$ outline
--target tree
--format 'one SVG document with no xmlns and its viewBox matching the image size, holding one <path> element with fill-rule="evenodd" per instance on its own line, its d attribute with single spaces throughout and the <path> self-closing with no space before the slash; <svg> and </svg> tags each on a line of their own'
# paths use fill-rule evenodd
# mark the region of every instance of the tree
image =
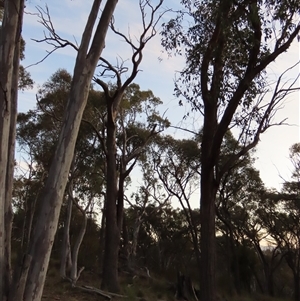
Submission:
<svg viewBox="0 0 300 301">
<path fill-rule="evenodd" d="M 294 300 L 299 301 L 300 299 L 300 232 L 299 223 L 300 209 L 299 205 L 300 195 L 299 185 L 300 181 L 300 144 L 296 142 L 290 149 L 290 158 L 294 168 L 291 181 L 285 181 L 281 193 L 271 193 L 267 194 L 267 199 L 266 206 L 259 211 L 262 222 L 264 226 L 268 231 L 269 235 L 273 238 L 292 272 L 294 281 Z"/>
<path fill-rule="evenodd" d="M 143 57 L 143 52 L 147 44 L 156 34 L 156 27 L 163 14 L 158 12 L 164 0 L 160 0 L 154 5 L 149 1 L 140 0 L 139 5 L 142 21 L 142 28 L 141 33 L 134 43 L 131 36 L 127 36 L 115 28 L 115 22 L 111 22 L 111 28 L 114 33 L 121 37 L 132 50 L 132 55 L 130 61 L 131 66 L 128 68 L 123 60 L 115 66 L 102 57 L 100 59 L 100 69 L 99 76 L 95 76 L 94 80 L 102 89 L 104 93 L 106 101 L 106 131 L 103 143 L 103 147 L 106 158 L 106 181 L 107 185 L 106 190 L 105 219 L 106 223 L 105 230 L 105 236 L 104 261 L 106 263 L 103 268 L 102 288 L 111 291 L 116 292 L 120 290 L 118 279 L 118 254 L 123 221 L 124 193 L 124 181 L 135 165 L 144 147 L 152 137 L 158 133 L 161 129 L 156 129 L 155 123 L 163 124 L 163 120 L 154 114 L 152 119 L 147 120 L 151 128 L 142 144 L 138 146 L 133 146 L 129 155 L 123 153 L 131 142 L 132 136 L 127 137 L 125 132 L 123 132 L 123 149 L 119 160 L 117 157 L 117 147 L 116 147 L 117 123 L 119 118 L 122 122 L 122 112 L 120 109 L 124 100 L 129 99 L 125 92 L 135 94 L 130 85 L 137 76 Z M 116 82 L 113 86 L 104 81 L 105 77 L 115 78 Z M 124 79 L 124 74 L 128 71 L 126 79 Z M 139 97 L 138 93 L 132 96 Z"/>
<path fill-rule="evenodd" d="M 225 173 L 221 181 L 217 192 L 216 207 L 217 225 L 218 233 L 222 233 L 222 242 L 225 252 L 228 265 L 227 267 L 233 282 L 228 281 L 229 287 L 233 284 L 233 289 L 236 293 L 241 294 L 243 287 L 245 288 L 245 283 L 242 284 L 240 259 L 241 251 L 245 246 L 245 241 L 247 238 L 243 232 L 243 229 L 248 227 L 248 224 L 251 224 L 251 213 L 260 200 L 260 194 L 263 187 L 258 171 L 255 170 L 252 165 L 254 161 L 249 154 L 245 154 L 236 161 L 234 165 Z M 225 136 L 221 146 L 220 163 L 226 162 L 232 151 L 236 150 L 240 147 L 230 131 L 228 131 Z"/>
<path fill-rule="evenodd" d="M 199 144 L 196 138 L 198 135 L 193 139 L 188 139 L 176 140 L 169 135 L 157 140 L 152 152 L 154 153 L 153 158 L 151 156 L 148 160 L 153 160 L 154 169 L 157 173 L 159 178 L 167 192 L 172 196 L 174 196 L 180 204 L 189 227 L 190 234 L 192 239 L 195 255 L 199 270 L 200 272 L 200 264 L 199 235 L 199 224 L 195 219 L 195 215 L 190 203 L 190 199 L 192 195 L 198 188 L 200 167 L 199 152 Z"/>
<path fill-rule="evenodd" d="M 156 203 L 146 205 L 143 214 L 143 221 L 140 226 L 139 231 L 139 243 L 136 250 L 137 262 L 137 266 L 150 271 L 150 274 L 162 274 L 175 281 L 177 272 L 180 271 L 188 275 L 192 275 L 196 261 L 193 249 L 193 243 L 189 231 L 189 226 L 185 218 L 183 211 L 179 209 L 174 209 L 171 205 L 167 203 L 162 206 Z M 133 206 L 124 210 L 127 217 L 127 223 L 129 230 L 129 241 L 133 243 L 134 237 L 134 224 L 136 220 L 136 216 L 140 215 L 140 206 Z"/>
<path fill-rule="evenodd" d="M 67 188 L 65 194 L 65 198 L 67 205 L 64 227 L 64 236 L 62 245 L 61 272 L 61 277 L 70 279 L 74 285 L 79 276 L 77 269 L 77 263 L 79 250 L 84 236 L 87 223 L 87 210 L 91 211 L 91 205 L 102 196 L 102 189 L 104 181 L 104 173 L 102 168 L 104 160 L 99 144 L 96 133 L 91 129 L 89 124 L 83 122 L 80 127 L 76 143 L 73 160 L 70 171 Z M 34 164 L 34 168 L 35 177 L 43 179 L 48 172 L 59 133 L 62 121 L 62 115 L 67 103 L 67 97 L 70 90 L 72 78 L 70 74 L 65 70 L 60 69 L 51 76 L 47 82 L 43 84 L 37 95 L 38 104 L 36 108 L 26 113 L 19 114 L 18 119 L 18 125 L 17 138 L 21 149 L 31 155 Z M 79 231 L 77 243 L 73 244 L 72 251 L 70 245 L 69 231 L 73 205 L 77 208 L 83 217 L 82 229 Z M 83 116 L 94 122 L 96 128 L 102 121 L 95 122 L 95 118 L 90 117 L 96 109 L 93 102 L 95 98 L 98 100 L 102 93 L 90 87 L 88 102 Z M 67 262 L 69 268 L 67 274 L 66 270 Z M 27 208 L 26 203 L 26 198 L 24 208 Z"/>
<path fill-rule="evenodd" d="M 209 0 L 204 2 L 182 1 L 185 10 L 176 18 L 165 24 L 163 35 L 163 44 L 167 51 L 175 51 L 185 54 L 186 66 L 180 75 L 175 87 L 176 94 L 191 103 L 193 109 L 203 113 L 203 136 L 201 148 L 201 197 L 200 201 L 201 219 L 201 254 L 202 266 L 201 292 L 203 301 L 216 301 L 215 268 L 215 207 L 217 191 L 222 177 L 238 158 L 257 145 L 261 134 L 267 130 L 274 123 L 273 118 L 279 103 L 283 100 L 286 95 L 296 90 L 293 86 L 294 82 L 285 87 L 282 86 L 282 76 L 280 76 L 270 100 L 265 100 L 267 88 L 265 73 L 267 66 L 288 49 L 299 33 L 300 25 L 297 21 L 300 9 L 300 4 L 295 1 L 291 3 L 287 1 L 227 1 Z M 228 129 L 233 127 L 237 130 L 238 141 L 244 147 L 231 153 L 226 162 L 221 165 L 219 160 L 222 141 Z M 186 26 L 181 22 L 185 16 L 189 17 L 188 21 L 191 25 L 185 30 Z"/>
<path fill-rule="evenodd" d="M 106 112 L 107 117 L 104 123 L 106 130 L 99 133 L 100 139 L 106 159 L 106 179 L 105 218 L 106 222 L 105 229 L 105 242 L 102 287 L 111 291 L 119 291 L 118 274 L 118 257 L 121 233 L 122 233 L 124 200 L 125 187 L 126 181 L 136 164 L 138 159 L 144 151 L 146 146 L 164 127 L 168 125 L 168 121 L 160 117 L 156 108 L 161 103 L 160 99 L 156 98 L 151 91 L 140 91 L 139 85 L 125 83 L 124 86 L 119 86 L 116 91 L 113 97 L 109 97 L 109 95 L 104 89 Z"/>
<path fill-rule="evenodd" d="M 81 43 L 78 50 L 68 103 L 66 107 L 61 130 L 57 145 L 43 192 L 40 196 L 42 203 L 33 232 L 32 240 L 30 244 L 29 251 L 26 256 L 19 281 L 17 281 L 17 287 L 11 291 L 14 295 L 11 299 L 22 300 L 32 300 L 37 301 L 41 299 L 50 256 L 51 251 L 57 227 L 60 210 L 72 160 L 77 136 L 83 112 L 87 99 L 90 85 L 95 69 L 104 46 L 104 41 L 109 24 L 118 0 L 107 1 L 100 18 L 93 36 L 93 30 L 98 14 L 101 0 L 94 0 L 82 37 Z M 49 34 L 49 39 L 53 38 L 53 30 Z"/>
<path fill-rule="evenodd" d="M 154 172 L 154 163 L 155 159 L 151 155 L 149 151 L 151 148 L 151 144 L 156 144 L 153 140 L 152 143 L 148 146 L 146 151 L 143 155 L 139 157 L 139 163 L 143 177 L 143 181 L 139 185 L 136 192 L 132 193 L 130 197 L 125 196 L 127 202 L 130 206 L 128 210 L 126 210 L 124 217 L 125 222 L 123 227 L 123 234 L 126 230 L 126 235 L 123 235 L 124 252 L 126 257 L 126 265 L 130 272 L 134 272 L 137 267 L 138 258 L 137 257 L 137 251 L 141 244 L 139 238 L 141 226 L 144 224 L 148 216 L 155 215 L 159 212 L 163 211 L 166 207 L 170 206 L 172 196 L 168 192 L 167 194 Z M 131 232 L 129 229 L 130 225 L 128 225 L 131 218 Z"/>
<path fill-rule="evenodd" d="M 77 269 L 77 258 L 87 223 L 87 217 L 86 213 L 95 198 L 99 200 L 104 194 L 102 189 L 106 183 L 106 150 L 103 146 L 105 138 L 106 112 L 106 101 L 104 93 L 90 88 L 87 105 L 83 114 L 83 118 L 78 135 L 74 155 L 65 197 L 67 203 L 66 216 L 62 251 L 61 277 L 70 279 L 74 285 L 78 278 Z M 38 104 L 37 108 L 26 113 L 19 114 L 18 139 L 20 146 L 33 156 L 36 168 L 36 175 L 41 170 L 40 174 L 47 173 L 51 161 L 62 119 L 62 113 L 65 108 L 72 78 L 65 70 L 57 70 L 41 88 L 38 94 Z M 124 197 L 127 178 L 126 173 L 131 171 L 136 161 L 136 156 L 141 154 L 152 135 L 153 122 L 157 122 L 157 128 L 161 127 L 157 107 L 161 103 L 160 99 L 156 98 L 151 91 L 141 91 L 139 86 L 131 83 L 125 91 L 122 103 L 119 109 L 119 117 L 116 123 L 116 145 L 117 153 L 116 160 L 119 167 L 117 178 L 119 182 L 118 200 Z M 70 247 L 69 230 L 73 204 L 79 210 L 83 217 L 83 227 L 79 232 L 77 243 L 73 244 L 73 248 Z M 66 272 L 67 258 L 70 258 L 69 262 L 70 274 Z M 167 121 L 161 119 L 162 123 Z M 72 261 L 70 257 L 72 253 Z"/>
<path fill-rule="evenodd" d="M 0 300 L 7 300 L 11 283 L 10 275 L 11 271 L 10 242 L 12 215 L 11 202 L 14 164 L 15 132 L 17 112 L 18 85 L 19 67 L 21 44 L 21 35 L 24 5 L 24 0 L 1 1 L 1 8 L 4 8 L 2 25 L 0 31 L 0 108 L 1 112 L 0 117 L 0 234 Z"/>
</svg>

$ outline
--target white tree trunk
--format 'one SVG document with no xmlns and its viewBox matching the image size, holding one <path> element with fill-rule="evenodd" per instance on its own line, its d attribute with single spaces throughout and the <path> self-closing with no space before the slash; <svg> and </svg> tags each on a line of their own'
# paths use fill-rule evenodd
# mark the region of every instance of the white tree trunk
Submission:
<svg viewBox="0 0 300 301">
<path fill-rule="evenodd" d="M 94 25 L 97 18 L 101 0 L 95 0 L 84 31 L 78 53 L 75 65 L 69 100 L 67 105 L 62 127 L 55 154 L 49 171 L 49 175 L 43 192 L 40 201 L 41 206 L 34 229 L 29 251 L 29 255 L 33 258 L 28 273 L 23 299 L 25 301 L 40 301 L 41 299 L 54 238 L 57 228 L 60 211 L 71 164 L 78 132 L 89 91 L 91 81 L 99 58 L 104 47 L 105 36 L 114 10 L 118 0 L 108 0 L 103 11 L 96 30 L 89 50 L 88 51 Z"/>
<path fill-rule="evenodd" d="M 10 206 L 11 191 L 6 190 L 12 188 L 11 182 L 13 161 L 15 129 L 16 107 L 15 102 L 17 98 L 19 59 L 19 52 L 22 23 L 24 4 L 24 0 L 6 0 L 4 3 L 4 14 L 1 32 L 0 49 L 0 300 L 6 300 L 8 293 L 9 286 L 10 252 L 10 238 L 6 235 L 9 233 L 11 217 Z"/>
<path fill-rule="evenodd" d="M 71 197 L 69 195 L 67 202 L 68 202 L 67 206 L 67 210 L 64 225 L 64 230 L 62 243 L 61 250 L 61 258 L 60 271 L 60 275 L 63 279 L 67 277 L 67 271 L 69 272 L 72 266 L 71 254 L 70 235 L 70 228 L 72 212 L 72 208 L 73 202 Z"/>
</svg>

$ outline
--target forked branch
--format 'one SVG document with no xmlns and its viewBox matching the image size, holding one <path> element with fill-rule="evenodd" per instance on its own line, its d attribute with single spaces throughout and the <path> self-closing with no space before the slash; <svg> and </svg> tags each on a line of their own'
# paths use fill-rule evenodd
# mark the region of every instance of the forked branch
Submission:
<svg viewBox="0 0 300 301">
<path fill-rule="evenodd" d="M 274 91 L 269 102 L 266 103 L 260 107 L 254 107 L 247 117 L 251 124 L 254 119 L 253 115 L 255 110 L 261 111 L 260 115 L 255 112 L 255 116 L 259 116 L 259 119 L 256 120 L 257 126 L 253 133 L 252 140 L 247 144 L 245 140 L 244 145 L 241 150 L 231 156 L 229 160 L 223 165 L 218 174 L 218 181 L 222 177 L 235 161 L 244 155 L 258 144 L 261 134 L 271 127 L 277 125 L 281 125 L 285 124 L 286 118 L 278 122 L 273 121 L 274 117 L 288 95 L 300 90 L 300 87 L 295 87 L 300 77 L 299 73 L 291 82 L 286 81 L 282 83 L 285 75 L 290 71 L 299 65 L 300 61 L 285 70 L 279 77 L 274 88 Z M 261 103 L 263 99 L 261 97 L 258 102 Z"/>
<path fill-rule="evenodd" d="M 39 6 L 36 7 L 38 12 L 37 16 L 39 18 L 38 22 L 43 25 L 43 27 L 47 30 L 45 31 L 44 32 L 44 38 L 42 39 L 31 39 L 34 41 L 39 43 L 43 43 L 44 42 L 53 47 L 51 48 L 53 49 L 45 51 L 48 53 L 42 58 L 42 59 L 37 62 L 26 67 L 27 68 L 38 64 L 42 62 L 47 59 L 50 55 L 59 49 L 64 48 L 68 46 L 70 46 L 77 51 L 78 51 L 79 48 L 77 42 L 73 43 L 70 41 L 66 39 L 61 38 L 61 36 L 57 34 L 55 28 L 51 19 L 50 12 L 48 6 L 46 5 L 45 9 Z"/>
</svg>

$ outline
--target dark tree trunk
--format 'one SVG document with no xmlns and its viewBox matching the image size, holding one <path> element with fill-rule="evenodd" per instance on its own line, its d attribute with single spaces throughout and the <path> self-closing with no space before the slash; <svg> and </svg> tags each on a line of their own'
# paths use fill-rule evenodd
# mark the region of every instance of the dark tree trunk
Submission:
<svg viewBox="0 0 300 301">
<path fill-rule="evenodd" d="M 212 171 L 210 172 L 202 173 L 201 182 L 201 202 L 200 206 L 201 230 L 200 244 L 201 248 L 201 281 L 200 285 L 201 295 L 201 300 L 206 301 L 216 301 L 215 282 L 215 254 L 216 250 L 215 233 L 215 206 L 214 183 Z"/>
<path fill-rule="evenodd" d="M 130 256 L 130 250 L 128 233 L 128 229 L 126 217 L 125 213 L 123 211 L 123 216 L 122 235 L 122 243 L 120 247 L 120 265 L 119 263 L 120 268 L 126 270 L 126 271 L 130 271 L 131 269 L 131 264 L 129 254 Z"/>
<path fill-rule="evenodd" d="M 275 266 L 274 263 L 275 254 L 273 250 L 272 255 L 272 257 L 270 263 L 268 262 L 265 254 L 261 248 L 259 243 L 255 241 L 255 247 L 258 254 L 261 260 L 263 266 L 264 284 L 264 292 L 268 294 L 272 297 L 274 296 L 274 282 L 273 277 L 275 270 L 279 267 L 279 263 L 282 261 L 283 257 L 280 258 L 278 263 Z"/>
<path fill-rule="evenodd" d="M 120 233 L 117 222 L 117 182 L 116 149 L 116 128 L 111 109 L 112 109 L 108 103 L 108 107 L 107 134 L 107 139 L 106 143 L 107 151 L 107 176 L 106 205 L 105 216 L 106 220 L 105 235 L 105 245 L 103 263 L 103 269 L 102 288 L 112 292 L 118 292 L 120 289 L 118 278 L 118 258 L 120 238 Z"/>
<path fill-rule="evenodd" d="M 14 276 L 11 289 L 10 288 L 9 301 L 18 301 L 23 300 L 23 295 L 25 288 L 26 281 L 32 258 L 31 256 L 26 254 L 27 255 L 24 255 L 20 264 L 15 270 L 14 272 Z"/>
<path fill-rule="evenodd" d="M 103 204 L 103 205 L 101 221 L 101 226 L 99 238 L 100 242 L 100 248 L 99 246 L 100 251 L 98 252 L 100 252 L 99 256 L 100 260 L 100 264 L 99 265 L 100 271 L 103 271 L 103 260 L 104 256 L 105 238 L 105 231 L 106 219 L 105 215 L 106 209 L 106 197 Z"/>
<path fill-rule="evenodd" d="M 295 272 L 294 275 L 294 300 L 296 301 L 300 301 L 300 281 L 299 277 Z"/>
<path fill-rule="evenodd" d="M 274 297 L 274 286 L 273 275 L 273 271 L 270 271 L 268 275 L 267 282 L 268 294 L 272 297 Z"/>
<path fill-rule="evenodd" d="M 216 179 L 216 164 L 220 151 L 220 150 L 212 154 L 213 143 L 217 125 L 217 107 L 212 98 L 211 101 L 206 103 L 204 119 L 203 134 L 201 149 L 201 191 L 200 206 L 201 234 L 200 240 L 201 258 L 200 285 L 201 297 L 201 301 L 216 301 L 216 297 L 215 260 L 216 252 L 215 229 L 215 205 L 218 186 Z"/>
<path fill-rule="evenodd" d="M 230 248 L 231 254 L 229 255 L 231 259 L 232 269 L 234 282 L 234 286 L 237 294 L 240 295 L 241 293 L 241 288 L 240 273 L 239 260 L 237 254 L 237 246 L 236 246 L 232 231 L 232 229 L 230 229 Z"/>
</svg>

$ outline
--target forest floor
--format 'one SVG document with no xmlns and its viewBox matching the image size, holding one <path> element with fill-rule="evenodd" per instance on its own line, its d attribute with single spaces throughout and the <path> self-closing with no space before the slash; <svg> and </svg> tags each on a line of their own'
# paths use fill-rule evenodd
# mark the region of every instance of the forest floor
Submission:
<svg viewBox="0 0 300 301">
<path fill-rule="evenodd" d="M 110 300 L 108 299 L 96 293 L 86 292 L 81 288 L 86 287 L 100 288 L 101 279 L 97 274 L 86 271 L 83 272 L 75 287 L 72 287 L 70 283 L 66 280 L 61 279 L 59 275 L 59 270 L 52 268 L 48 272 L 42 300 L 47 301 L 93 301 Z M 113 301 L 135 300 L 140 301 L 175 301 L 174 285 L 166 281 L 162 280 L 147 279 L 142 277 L 137 277 L 134 279 L 127 277 L 121 277 L 121 293 L 122 297 L 113 296 L 111 299 Z M 272 298 L 267 296 L 259 295 L 253 296 L 226 296 L 218 297 L 218 301 L 290 301 L 285 299 Z"/>
<path fill-rule="evenodd" d="M 72 287 L 70 282 L 61 278 L 58 270 L 53 267 L 49 269 L 47 276 L 42 299 L 44 301 L 56 300 L 65 301 L 93 301 L 110 300 L 96 293 L 84 291 L 85 287 L 91 287 L 100 290 L 101 278 L 96 273 L 92 273 L 84 270 L 74 288 Z M 166 281 L 152 279 L 144 277 L 136 277 L 134 278 L 122 275 L 121 279 L 121 288 L 120 297 L 116 296 L 112 296 L 111 300 L 116 301 L 132 300 L 145 301 L 171 301 L 175 300 L 174 295 L 174 288 L 171 287 L 171 284 Z"/>
</svg>

